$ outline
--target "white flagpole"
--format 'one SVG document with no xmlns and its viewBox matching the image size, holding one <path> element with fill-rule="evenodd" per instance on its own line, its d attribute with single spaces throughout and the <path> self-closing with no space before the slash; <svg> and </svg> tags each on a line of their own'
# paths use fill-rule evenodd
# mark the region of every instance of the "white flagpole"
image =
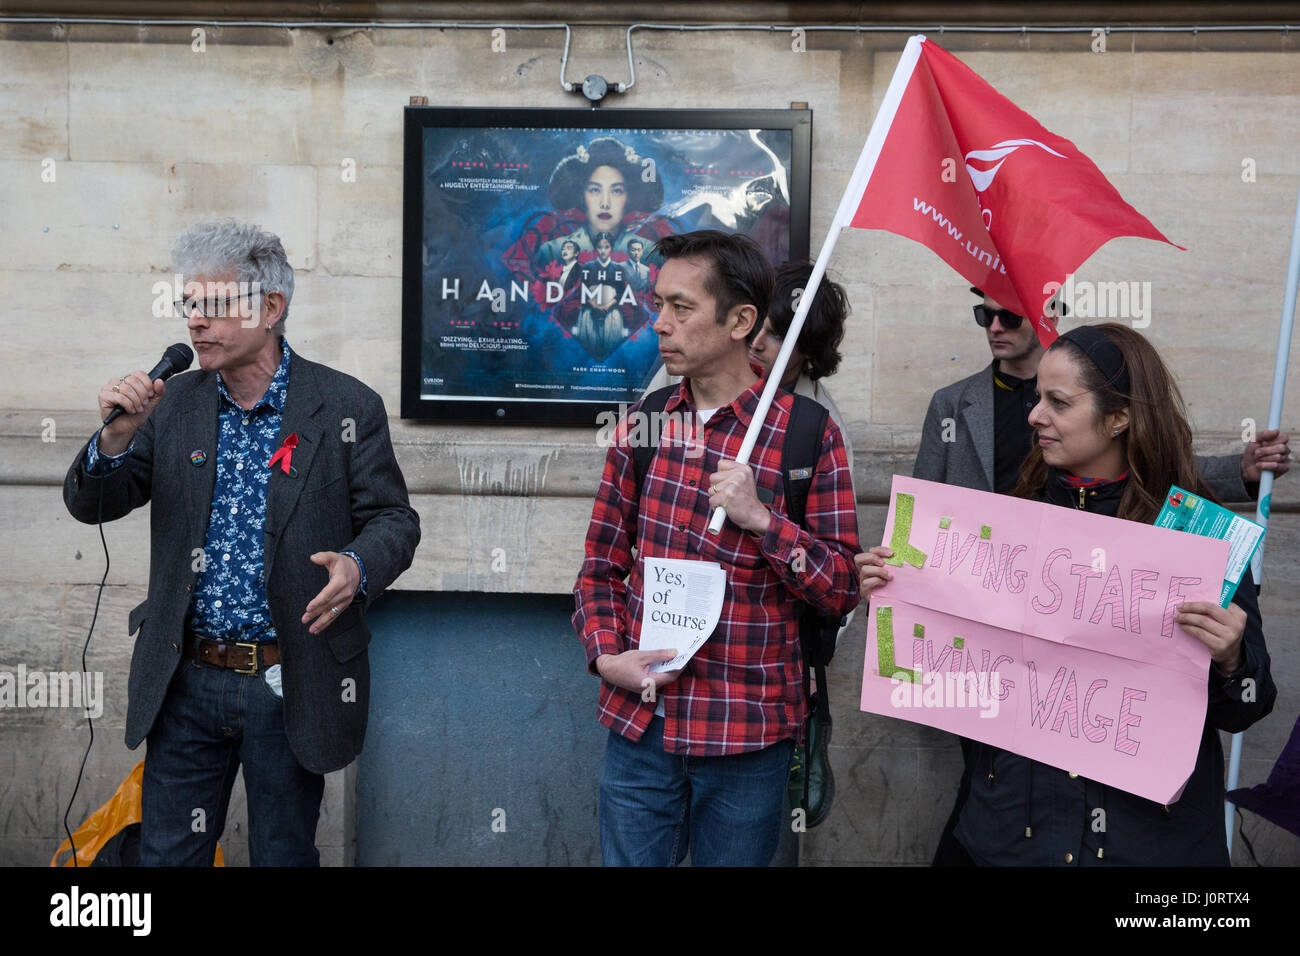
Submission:
<svg viewBox="0 0 1300 956">
<path fill-rule="evenodd" d="M 817 258 L 808 282 L 774 363 L 736 459 L 740 464 L 747 464 L 763 426 L 812 302 L 840 233 L 849 226 L 873 171 L 905 90 L 920 56 L 924 35 L 914 35 L 909 38 L 872 125 L 867 139 Z M 713 534 L 719 533 L 726 518 L 725 508 L 716 508 L 707 529 Z"/>
<path fill-rule="evenodd" d="M 1291 242 L 1289 263 L 1278 340 L 1273 383 L 1266 429 L 1276 429 L 1280 427 L 1297 295 L 1297 286 L 1300 282 L 1300 194 L 1298 194 Z M 1261 474 L 1255 521 L 1267 527 L 1268 522 L 1274 473 L 1265 470 Z M 1237 789 L 1244 732 L 1232 734 L 1227 785 L 1227 791 Z M 1235 804 L 1227 800 L 1225 804 L 1225 818 L 1228 850 L 1231 855 L 1234 831 Z M 1261 541 L 1252 561 L 1252 574 L 1256 583 L 1262 584 L 1262 557 L 1266 539 Z"/>
</svg>

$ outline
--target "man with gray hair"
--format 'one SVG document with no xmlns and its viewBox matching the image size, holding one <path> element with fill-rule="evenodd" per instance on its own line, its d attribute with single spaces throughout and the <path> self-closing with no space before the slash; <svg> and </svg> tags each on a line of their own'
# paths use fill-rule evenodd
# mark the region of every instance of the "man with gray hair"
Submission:
<svg viewBox="0 0 1300 956">
<path fill-rule="evenodd" d="M 383 399 L 355 378 L 301 357 L 284 340 L 284 322 L 294 290 L 293 272 L 279 238 L 253 225 L 228 220 L 195 225 L 173 247 L 174 266 L 187 281 L 177 307 L 185 318 L 201 368 L 162 382 L 136 370 L 100 387 L 99 418 L 122 411 L 80 450 L 65 479 L 64 500 L 73 517 L 86 523 L 113 520 L 152 501 L 149 595 L 129 616 L 129 632 L 138 632 L 131 667 L 125 743 L 132 749 L 148 739 L 143 777 L 141 865 L 212 865 L 235 775 L 242 763 L 248 802 L 250 858 L 253 865 L 318 865 L 315 837 L 325 773 L 347 766 L 361 750 L 367 722 L 369 679 L 365 610 L 410 564 L 421 532 L 390 442 Z"/>
</svg>

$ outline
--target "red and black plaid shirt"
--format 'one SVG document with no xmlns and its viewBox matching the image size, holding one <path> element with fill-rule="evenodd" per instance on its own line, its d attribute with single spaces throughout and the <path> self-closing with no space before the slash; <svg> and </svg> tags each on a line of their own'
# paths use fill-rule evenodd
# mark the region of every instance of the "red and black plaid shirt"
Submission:
<svg viewBox="0 0 1300 956">
<path fill-rule="evenodd" d="M 846 614 L 859 603 L 853 557 L 859 550 L 855 503 L 843 440 L 835 423 L 828 420 L 806 506 L 805 530 L 786 518 L 779 471 L 784 431 L 790 416 L 791 395 L 779 391 L 749 461 L 759 489 L 775 489 L 770 530 L 760 538 L 727 521 L 719 535 L 708 535 L 708 484 L 721 459 L 735 459 L 765 383 L 761 380 L 718 411 L 691 437 L 681 423 L 697 421 L 686 381 L 666 403 L 668 418 L 654 459 L 638 492 L 630 445 L 637 443 L 635 405 L 618 425 L 608 453 L 587 536 L 585 557 L 575 588 L 574 627 L 584 644 L 590 670 L 598 656 L 639 647 L 644 564 L 632 554 L 718 562 L 727 574 L 727 590 L 718 626 L 674 682 L 659 690 L 665 705 L 664 749 L 671 753 L 711 756 L 758 750 L 787 738 L 801 739 L 804 710 L 797 607 L 801 599 L 832 615 Z M 640 694 L 601 682 L 599 721 L 627 738 L 638 740 L 653 719 L 656 703 L 642 701 Z"/>
</svg>

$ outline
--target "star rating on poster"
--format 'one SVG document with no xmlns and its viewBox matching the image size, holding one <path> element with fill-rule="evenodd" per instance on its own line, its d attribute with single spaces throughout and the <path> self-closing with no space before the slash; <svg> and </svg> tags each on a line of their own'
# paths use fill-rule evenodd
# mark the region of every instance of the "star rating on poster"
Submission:
<svg viewBox="0 0 1300 956">
<path fill-rule="evenodd" d="M 489 165 L 496 169 L 511 170 L 526 170 L 530 168 L 530 163 L 510 162 L 494 162 Z M 452 161 L 449 165 L 455 168 L 485 168 L 490 164 L 483 161 Z"/>
<path fill-rule="evenodd" d="M 728 169 L 725 174 L 735 176 L 759 177 L 769 175 L 771 170 L 747 169 Z M 685 167 L 683 171 L 687 174 L 706 175 L 721 175 L 723 171 L 713 166 L 706 166 L 702 167 Z"/>
</svg>

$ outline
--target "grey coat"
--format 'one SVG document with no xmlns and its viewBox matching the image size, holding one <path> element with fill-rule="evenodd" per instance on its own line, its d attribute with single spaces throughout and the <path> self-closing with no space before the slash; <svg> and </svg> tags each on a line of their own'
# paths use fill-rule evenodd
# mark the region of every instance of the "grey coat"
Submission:
<svg viewBox="0 0 1300 956">
<path fill-rule="evenodd" d="M 983 370 L 935 392 L 926 414 L 919 451 L 913 470 L 913 477 L 986 491 L 994 491 L 994 389 L 991 363 Z M 1242 481 L 1240 456 L 1197 457 L 1197 470 L 1217 497 L 1224 503 L 1245 502 L 1254 500 Z M 952 441 L 943 441 L 946 419 L 952 419 Z"/>
<path fill-rule="evenodd" d="M 296 478 L 274 468 L 268 486 L 264 546 L 264 577 L 272 621 L 279 639 L 287 737 L 299 762 L 310 771 L 324 773 L 344 767 L 360 752 L 366 730 L 369 690 L 367 607 L 410 565 L 420 534 L 418 515 L 409 505 L 406 487 L 391 445 L 384 405 L 378 394 L 354 378 L 295 354 L 291 354 L 289 386 L 277 448 L 290 433 L 300 436 L 292 457 Z M 111 521 L 152 500 L 149 597 L 129 614 L 129 634 L 138 631 L 130 672 L 126 743 L 133 750 L 151 731 L 181 657 L 181 640 L 197 574 L 191 555 L 204 548 L 214 486 L 218 433 L 218 398 L 216 373 L 197 369 L 171 378 L 157 408 L 136 434 L 129 461 L 105 478 L 87 476 L 84 444 L 64 479 L 64 499 L 70 513 L 79 521 L 95 524 L 102 489 L 102 519 Z M 312 552 L 353 550 L 364 561 L 367 593 L 317 636 L 300 621 L 308 603 L 328 582 L 327 570 L 308 561 Z M 208 467 L 192 466 L 190 456 L 195 449 L 207 453 Z"/>
</svg>

